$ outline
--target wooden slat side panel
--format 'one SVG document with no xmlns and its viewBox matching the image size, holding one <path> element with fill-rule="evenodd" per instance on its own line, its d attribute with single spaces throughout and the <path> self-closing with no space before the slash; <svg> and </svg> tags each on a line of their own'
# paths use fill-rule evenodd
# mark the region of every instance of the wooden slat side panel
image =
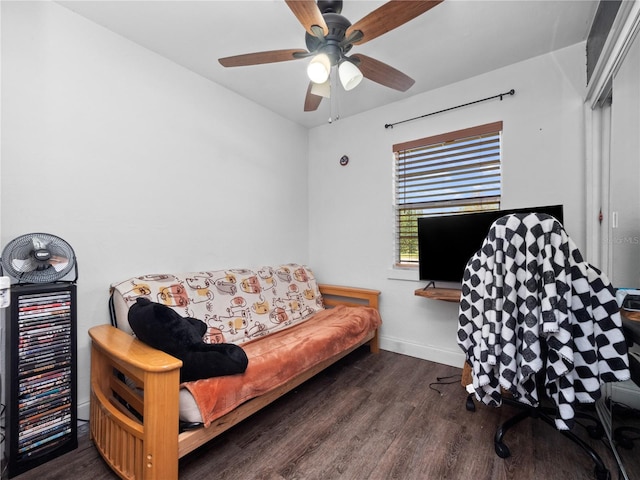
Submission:
<svg viewBox="0 0 640 480">
<path fill-rule="evenodd" d="M 330 300 L 337 302 L 336 304 L 344 304 L 345 302 L 363 304 L 378 309 L 378 298 L 381 292 L 377 290 L 324 284 L 320 284 L 319 287 L 321 293 L 325 299 L 325 301 Z M 357 299 L 362 302 L 353 301 Z"/>
<path fill-rule="evenodd" d="M 143 434 L 143 426 L 136 420 L 125 414 L 121 410 L 123 406 L 113 398 L 113 393 L 111 389 L 111 379 L 113 375 L 113 366 L 111 365 L 107 356 L 103 355 L 101 351 L 92 346 L 91 369 L 91 389 L 92 403 L 94 402 L 104 410 L 111 417 L 117 422 L 127 431 L 131 434 L 142 438 Z"/>
<path fill-rule="evenodd" d="M 117 394 L 126 402 L 137 412 L 141 415 L 144 415 L 143 405 L 143 401 L 141 397 L 130 389 L 128 385 L 119 379 L 112 375 L 111 378 L 111 390 Z"/>
<path fill-rule="evenodd" d="M 142 440 L 140 436 L 132 433 L 114 421 L 114 417 L 110 413 L 100 402 L 96 396 L 92 394 L 91 399 L 91 415 L 90 430 L 94 445 L 103 458 L 120 477 L 127 480 L 142 479 Z"/>
<path fill-rule="evenodd" d="M 326 308 L 331 308 L 339 305 L 352 306 L 369 306 L 364 302 L 360 302 L 341 300 L 337 299 L 333 297 L 329 297 L 323 296 L 324 304 Z"/>
</svg>

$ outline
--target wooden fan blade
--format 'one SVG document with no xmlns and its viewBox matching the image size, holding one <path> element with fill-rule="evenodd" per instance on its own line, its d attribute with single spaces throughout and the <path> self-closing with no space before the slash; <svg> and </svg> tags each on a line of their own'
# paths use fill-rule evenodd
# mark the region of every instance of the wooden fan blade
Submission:
<svg viewBox="0 0 640 480">
<path fill-rule="evenodd" d="M 370 13 L 349 27 L 346 32 L 346 38 L 348 38 L 355 32 L 360 31 L 363 37 L 352 42 L 354 44 L 362 44 L 371 40 L 400 26 L 436 6 L 444 0 L 416 0 L 412 1 L 400 0 L 391 0 Z"/>
<path fill-rule="evenodd" d="M 219 63 L 225 67 L 245 66 L 279 62 L 293 60 L 301 58 L 309 53 L 305 50 L 297 49 L 288 49 L 286 50 L 279 50 L 260 52 L 245 54 L 222 58 L 219 59 Z"/>
<path fill-rule="evenodd" d="M 318 108 L 320 104 L 323 97 L 311 93 L 312 86 L 314 85 L 310 82 L 307 90 L 305 99 L 304 108 L 304 112 L 314 111 Z"/>
<path fill-rule="evenodd" d="M 315 1 L 313 0 L 284 0 L 291 10 L 308 33 L 314 36 L 317 36 L 317 32 L 312 29 L 313 26 L 317 26 L 321 28 L 324 36 L 328 35 L 329 31 L 328 27 Z"/>
<path fill-rule="evenodd" d="M 353 54 L 350 58 L 356 60 L 357 66 L 365 77 L 380 84 L 403 92 L 409 89 L 415 82 L 412 78 L 392 67 L 380 61 L 362 54 Z"/>
</svg>

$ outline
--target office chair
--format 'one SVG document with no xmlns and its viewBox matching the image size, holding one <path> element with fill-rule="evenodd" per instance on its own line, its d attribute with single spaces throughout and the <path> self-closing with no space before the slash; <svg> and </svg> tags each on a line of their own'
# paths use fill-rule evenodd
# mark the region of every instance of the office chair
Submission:
<svg viewBox="0 0 640 480">
<path fill-rule="evenodd" d="M 493 406 L 509 403 L 524 409 L 500 426 L 494 437 L 495 450 L 500 457 L 506 458 L 511 454 L 503 439 L 507 431 L 526 418 L 538 418 L 552 426 L 581 447 L 594 460 L 596 478 L 609 479 L 609 473 L 598 454 L 571 431 L 578 418 L 589 418 L 596 423 L 588 428 L 589 434 L 595 438 L 602 436 L 604 430 L 596 418 L 575 411 L 579 403 L 592 404 L 599 398 L 601 383 L 626 380 L 630 378 L 626 344 L 614 291 L 609 281 L 601 272 L 584 261 L 579 251 L 560 223 L 549 215 L 532 213 L 507 215 L 494 222 L 481 248 L 468 262 L 464 274 L 459 312 L 458 341 L 470 366 L 472 382 L 466 389 L 483 403 Z M 551 401 L 553 407 L 541 406 L 543 396 Z"/>
</svg>

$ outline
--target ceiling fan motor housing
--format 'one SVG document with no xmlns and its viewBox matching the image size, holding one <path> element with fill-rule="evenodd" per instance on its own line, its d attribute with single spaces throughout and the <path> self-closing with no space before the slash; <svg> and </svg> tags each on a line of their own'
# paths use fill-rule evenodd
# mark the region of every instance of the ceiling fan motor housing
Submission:
<svg viewBox="0 0 640 480">
<path fill-rule="evenodd" d="M 337 13 L 337 14 L 341 13 L 343 5 L 343 0 L 317 0 L 318 9 L 323 13 Z"/>
<path fill-rule="evenodd" d="M 341 43 L 345 37 L 346 30 L 351 26 L 351 22 L 343 16 L 337 13 L 324 13 L 323 16 L 329 30 L 328 35 L 320 38 L 310 34 L 307 32 L 305 36 L 306 45 L 309 52 L 316 53 L 324 53 L 328 55 L 331 60 L 331 65 L 336 65 L 354 45 L 350 43 L 343 45 Z M 335 2 L 326 2 L 330 4 Z"/>
</svg>

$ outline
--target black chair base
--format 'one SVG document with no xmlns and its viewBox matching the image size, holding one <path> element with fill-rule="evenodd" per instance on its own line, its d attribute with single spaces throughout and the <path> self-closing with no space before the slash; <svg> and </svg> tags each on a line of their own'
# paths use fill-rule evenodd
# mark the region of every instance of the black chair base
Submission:
<svg viewBox="0 0 640 480">
<path fill-rule="evenodd" d="M 611 476 L 600 456 L 585 442 L 569 430 L 557 430 L 554 416 L 557 410 L 541 406 L 535 407 L 530 406 L 509 398 L 502 398 L 504 404 L 515 406 L 523 410 L 507 420 L 499 426 L 494 437 L 494 446 L 496 454 L 501 458 L 506 458 L 510 457 L 511 453 L 508 447 L 503 440 L 508 430 L 527 418 L 533 418 L 540 419 L 560 433 L 578 445 L 594 462 L 594 473 L 597 480 L 610 480 Z M 576 412 L 574 417 L 588 420 L 593 423 L 585 427 L 590 437 L 594 439 L 601 439 L 605 432 L 603 426 L 597 418 L 591 415 L 580 412 Z M 470 411 L 475 411 L 475 406 L 472 393 L 467 398 L 465 408 Z"/>
</svg>

